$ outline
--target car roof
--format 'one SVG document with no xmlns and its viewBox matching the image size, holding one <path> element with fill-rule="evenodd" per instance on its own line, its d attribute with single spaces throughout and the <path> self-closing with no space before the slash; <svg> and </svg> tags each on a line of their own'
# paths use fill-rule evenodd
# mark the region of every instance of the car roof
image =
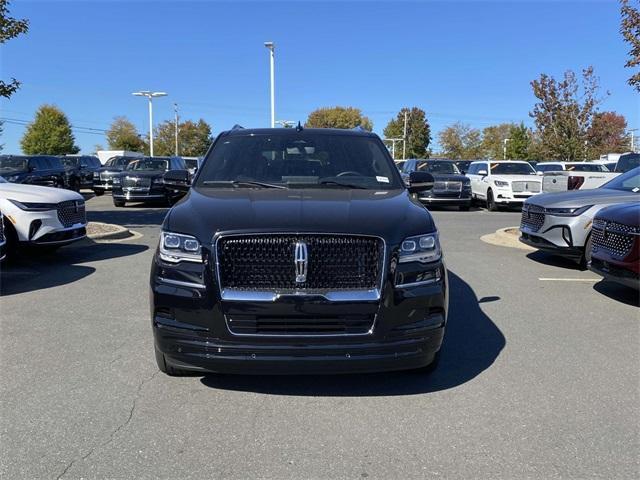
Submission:
<svg viewBox="0 0 640 480">
<path fill-rule="evenodd" d="M 222 132 L 221 135 L 228 136 L 238 136 L 261 135 L 275 134 L 291 136 L 293 137 L 302 133 L 310 133 L 318 135 L 360 136 L 371 137 L 378 137 L 375 133 L 360 129 L 315 128 L 304 128 L 300 131 L 296 128 L 260 128 L 246 129 L 241 127 Z"/>
</svg>

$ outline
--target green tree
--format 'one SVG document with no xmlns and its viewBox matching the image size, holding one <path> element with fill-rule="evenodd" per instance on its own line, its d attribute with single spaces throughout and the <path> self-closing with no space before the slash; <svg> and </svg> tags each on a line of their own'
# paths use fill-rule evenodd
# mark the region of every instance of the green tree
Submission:
<svg viewBox="0 0 640 480">
<path fill-rule="evenodd" d="M 406 158 L 426 158 L 428 155 L 428 148 L 431 138 L 430 126 L 426 117 L 425 111 L 417 107 L 413 107 L 410 109 L 405 107 L 400 110 L 395 118 L 389 121 L 384 130 L 384 136 L 387 138 L 403 138 L 404 132 L 405 112 L 407 116 L 407 135 Z M 396 157 L 401 158 L 402 153 L 402 149 L 396 149 Z"/>
<path fill-rule="evenodd" d="M 123 116 L 114 117 L 114 120 L 106 133 L 106 137 L 109 149 L 114 150 L 123 150 L 137 152 L 145 152 L 145 141 L 139 134 L 134 124 L 125 117 Z"/>
<path fill-rule="evenodd" d="M 8 0 L 0 0 L 0 44 L 4 44 L 9 40 L 16 37 L 21 34 L 25 34 L 28 30 L 29 24 L 28 20 L 22 19 L 16 19 L 9 16 L 8 7 L 9 3 Z M 0 81 L 0 96 L 3 97 L 8 98 L 19 88 L 20 84 L 14 77 L 8 82 Z"/>
<path fill-rule="evenodd" d="M 510 137 L 510 132 L 515 125 L 511 123 L 502 123 L 502 124 L 485 127 L 482 132 L 482 145 L 483 157 L 490 159 L 503 159 L 503 154 L 504 140 Z"/>
<path fill-rule="evenodd" d="M 77 153 L 80 149 L 75 144 L 75 139 L 68 119 L 64 113 L 58 108 L 52 105 L 42 105 L 36 113 L 35 120 L 28 125 L 24 135 L 21 140 L 21 146 L 24 153 L 29 155 L 38 154 L 43 154 L 56 155 Z"/>
<path fill-rule="evenodd" d="M 591 159 L 597 159 L 601 155 L 609 153 L 622 153 L 629 150 L 630 146 L 630 140 L 626 133 L 627 129 L 627 122 L 625 117 L 614 112 L 600 112 L 595 114 L 590 128 L 587 133 L 587 156 Z"/>
<path fill-rule="evenodd" d="M 631 47 L 629 54 L 629 58 L 625 65 L 628 68 L 635 68 L 640 67 L 640 13 L 639 9 L 630 5 L 629 0 L 621 0 L 621 24 L 620 31 L 624 39 Z M 628 83 L 640 92 L 640 71 L 629 77 Z"/>
<path fill-rule="evenodd" d="M 523 160 L 536 159 L 531 157 L 532 152 L 531 148 L 532 144 L 532 132 L 522 122 L 518 125 L 511 125 L 508 136 L 509 140 L 507 143 L 507 147 L 506 151 L 508 159 L 517 160 Z"/>
<path fill-rule="evenodd" d="M 582 71 L 582 80 L 580 85 L 577 75 L 571 71 L 566 71 L 562 80 L 557 80 L 546 74 L 542 74 L 538 79 L 531 82 L 534 94 L 538 101 L 529 115 L 534 119 L 541 141 L 542 153 L 548 158 L 569 161 L 581 159 L 585 156 L 585 143 L 587 139 L 587 133 L 591 125 L 597 106 L 603 100 L 597 97 L 599 88 L 598 80 L 595 76 L 591 66 Z"/>
<path fill-rule="evenodd" d="M 311 128 L 337 128 L 348 129 L 360 126 L 366 130 L 370 131 L 374 128 L 372 122 L 365 116 L 363 116 L 361 110 L 357 108 L 336 106 L 337 107 L 326 107 L 317 109 L 309 114 L 307 121 L 305 122 L 305 126 Z"/>
<path fill-rule="evenodd" d="M 189 120 L 178 124 L 178 154 L 184 156 L 203 156 L 207 151 L 213 140 L 210 125 L 202 119 L 195 122 Z M 154 130 L 154 154 L 162 156 L 175 154 L 175 123 L 172 121 L 165 121 L 157 126 Z"/>
<path fill-rule="evenodd" d="M 477 129 L 471 128 L 469 125 L 457 122 L 445 128 L 438 135 L 441 152 L 447 157 L 451 159 L 460 160 L 477 159 L 482 157 L 482 145 L 481 132 Z"/>
</svg>

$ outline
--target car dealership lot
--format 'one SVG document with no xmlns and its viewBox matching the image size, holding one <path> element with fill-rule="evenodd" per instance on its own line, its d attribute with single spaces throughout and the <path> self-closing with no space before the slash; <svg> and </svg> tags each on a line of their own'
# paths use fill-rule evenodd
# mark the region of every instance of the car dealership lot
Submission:
<svg viewBox="0 0 640 480">
<path fill-rule="evenodd" d="M 2 416 L 0 432 L 0 475 L 4 478 L 241 478 L 412 477 L 481 478 L 636 478 L 639 466 L 639 341 L 637 293 L 601 282 L 592 272 L 578 270 L 572 263 L 536 253 L 484 244 L 478 237 L 519 223 L 519 212 L 439 211 L 434 213 L 450 273 L 451 309 L 441 364 L 431 377 L 405 373 L 317 377 L 265 377 L 199 376 L 172 378 L 159 373 L 154 361 L 148 306 L 149 269 L 165 208 L 114 208 L 110 195 L 87 201 L 88 220 L 122 224 L 144 235 L 135 241 L 67 246 L 52 256 L 25 259 L 16 265 L 2 266 L 0 339 Z"/>
</svg>

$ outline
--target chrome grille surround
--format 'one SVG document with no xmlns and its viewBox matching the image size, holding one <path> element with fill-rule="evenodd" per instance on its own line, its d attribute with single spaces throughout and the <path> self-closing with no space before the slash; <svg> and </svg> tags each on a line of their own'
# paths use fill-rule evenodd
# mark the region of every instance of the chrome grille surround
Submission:
<svg viewBox="0 0 640 480">
<path fill-rule="evenodd" d="M 122 180 L 122 187 L 127 189 L 132 188 L 150 188 L 151 184 L 151 178 L 147 178 L 143 177 L 144 178 L 137 177 L 125 176 Z"/>
<path fill-rule="evenodd" d="M 86 224 L 86 217 L 85 204 L 83 200 L 65 201 L 57 204 L 57 215 L 60 222 L 66 229 L 76 224 Z"/>
<path fill-rule="evenodd" d="M 592 234 L 593 253 L 603 251 L 616 258 L 623 259 L 628 255 L 632 248 L 634 243 L 635 237 L 640 236 L 640 229 L 637 227 L 608 221 L 601 218 L 595 218 L 592 227 Z"/>
<path fill-rule="evenodd" d="M 434 181 L 433 192 L 460 192 L 462 189 L 462 181 Z"/>
<path fill-rule="evenodd" d="M 529 231 L 538 232 L 544 223 L 545 219 L 545 210 L 543 207 L 533 204 L 525 203 L 522 208 L 521 225 L 521 229 L 525 228 Z"/>
</svg>

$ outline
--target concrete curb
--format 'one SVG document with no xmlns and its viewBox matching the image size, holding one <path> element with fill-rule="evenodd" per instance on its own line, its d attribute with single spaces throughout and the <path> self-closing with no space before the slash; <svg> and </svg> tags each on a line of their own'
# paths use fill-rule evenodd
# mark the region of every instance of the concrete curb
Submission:
<svg viewBox="0 0 640 480">
<path fill-rule="evenodd" d="M 110 226 L 113 230 L 113 231 L 102 233 L 92 234 L 88 234 L 87 238 L 93 241 L 100 242 L 116 242 L 126 240 L 136 239 L 142 237 L 142 234 L 131 230 L 125 227 L 119 225 L 100 222 L 88 222 L 97 225 Z"/>
<path fill-rule="evenodd" d="M 514 248 L 529 251 L 535 251 L 535 249 L 519 241 L 520 234 L 518 228 L 519 227 L 508 227 L 500 229 L 493 233 L 485 235 L 479 238 L 484 242 L 493 245 L 504 247 Z"/>
</svg>

